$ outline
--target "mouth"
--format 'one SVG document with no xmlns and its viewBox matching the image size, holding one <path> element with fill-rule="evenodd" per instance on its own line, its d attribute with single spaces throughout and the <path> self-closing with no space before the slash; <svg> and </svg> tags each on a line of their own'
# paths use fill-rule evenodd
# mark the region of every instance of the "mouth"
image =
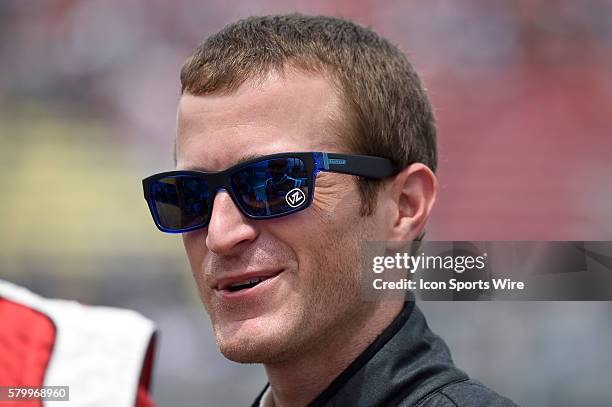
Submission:
<svg viewBox="0 0 612 407">
<path fill-rule="evenodd" d="M 220 280 L 215 288 L 218 291 L 230 293 L 235 293 L 249 290 L 279 275 L 284 270 L 279 270 L 274 272 L 256 273 L 248 273 L 243 275 Z"/>
<path fill-rule="evenodd" d="M 227 290 L 231 292 L 235 292 L 255 287 L 256 286 L 262 282 L 268 279 L 269 278 L 265 278 L 257 277 L 258 278 L 253 278 L 248 280 L 239 282 L 234 284 L 232 284 L 226 288 Z"/>
</svg>

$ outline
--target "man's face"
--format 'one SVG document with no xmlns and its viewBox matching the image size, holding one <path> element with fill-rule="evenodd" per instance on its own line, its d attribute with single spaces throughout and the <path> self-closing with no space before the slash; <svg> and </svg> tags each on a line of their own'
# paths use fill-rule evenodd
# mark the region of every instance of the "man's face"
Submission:
<svg viewBox="0 0 612 407">
<path fill-rule="evenodd" d="M 209 314 L 219 347 L 225 356 L 235 361 L 269 363 L 283 361 L 327 343 L 336 334 L 359 324 L 365 316 L 364 304 L 359 298 L 361 241 L 381 238 L 384 223 L 379 212 L 369 217 L 360 217 L 361 200 L 354 180 L 349 175 L 320 173 L 317 177 L 313 204 L 305 210 L 285 217 L 266 220 L 249 220 L 241 214 L 225 190 L 215 196 L 212 217 L 207 228 L 183 234 L 183 240 L 200 296 Z M 339 125 L 331 119 L 340 117 L 340 101 L 331 85 L 324 77 L 288 72 L 283 77 L 271 73 L 263 83 L 247 82 L 230 95 L 182 96 L 179 105 L 177 147 L 177 168 L 219 171 L 234 165 L 243 157 L 294 151 L 325 151 L 348 152 L 341 148 L 335 130 Z M 222 287 L 228 282 L 248 273 L 265 276 L 265 280 L 252 288 L 234 291 Z"/>
</svg>

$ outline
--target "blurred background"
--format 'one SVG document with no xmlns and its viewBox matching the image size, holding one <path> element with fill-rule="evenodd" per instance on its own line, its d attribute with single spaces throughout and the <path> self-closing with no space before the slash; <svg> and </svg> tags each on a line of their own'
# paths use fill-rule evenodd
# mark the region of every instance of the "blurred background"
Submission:
<svg viewBox="0 0 612 407">
<path fill-rule="evenodd" d="M 198 43 L 230 22 L 250 15 L 297 11 L 346 17 L 368 25 L 398 44 L 423 76 L 438 117 L 441 191 L 427 237 L 433 240 L 612 240 L 612 1 L 583 0 L 533 1 L 448 0 L 408 1 L 147 0 L 32 1 L 0 1 L 0 276 L 46 296 L 68 298 L 91 304 L 133 308 L 155 321 L 161 330 L 153 393 L 159 406 L 248 406 L 266 381 L 262 367 L 231 364 L 218 354 L 205 314 L 197 296 L 179 236 L 165 235 L 155 230 L 142 195 L 140 180 L 151 173 L 171 169 L 180 65 Z M 612 371 L 612 303 L 422 303 L 432 328 L 447 340 L 457 363 L 476 378 L 524 406 L 609 406 Z"/>
</svg>

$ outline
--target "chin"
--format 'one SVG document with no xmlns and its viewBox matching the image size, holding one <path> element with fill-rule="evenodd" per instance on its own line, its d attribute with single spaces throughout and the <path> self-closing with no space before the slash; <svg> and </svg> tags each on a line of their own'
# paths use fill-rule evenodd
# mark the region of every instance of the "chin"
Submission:
<svg viewBox="0 0 612 407">
<path fill-rule="evenodd" d="M 234 362 L 247 364 L 256 363 L 266 363 L 274 355 L 269 355 L 270 349 L 267 350 L 247 347 L 240 344 L 233 346 L 226 344 L 219 344 L 219 349 L 225 358 Z"/>
<path fill-rule="evenodd" d="M 283 338 L 279 333 L 269 327 L 266 329 L 258 321 L 248 320 L 246 321 L 235 322 L 228 326 L 219 326 L 215 327 L 215 333 L 217 344 L 221 353 L 229 360 L 240 363 L 270 363 L 279 360 L 280 355 L 284 353 Z"/>
<path fill-rule="evenodd" d="M 279 360 L 279 355 L 283 353 L 277 341 L 269 340 L 263 340 L 263 338 L 249 338 L 240 337 L 227 340 L 217 338 L 217 343 L 220 351 L 224 357 L 234 362 L 241 363 L 271 363 Z"/>
</svg>

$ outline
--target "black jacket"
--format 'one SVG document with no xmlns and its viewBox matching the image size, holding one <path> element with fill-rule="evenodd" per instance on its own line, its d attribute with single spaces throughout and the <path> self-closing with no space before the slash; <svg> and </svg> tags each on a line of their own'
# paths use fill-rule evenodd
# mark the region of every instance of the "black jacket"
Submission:
<svg viewBox="0 0 612 407">
<path fill-rule="evenodd" d="M 312 407 L 373 407 L 377 406 L 428 407 L 505 407 L 516 406 L 513 402 L 497 394 L 479 382 L 468 377 L 466 373 L 454 366 L 449 350 L 444 341 L 430 330 L 422 313 L 413 301 L 408 301 L 401 312 L 365 351 L 359 356 L 320 394 L 308 405 Z M 254 402 L 253 407 L 258 407 L 260 400 L 268 385 Z"/>
</svg>

